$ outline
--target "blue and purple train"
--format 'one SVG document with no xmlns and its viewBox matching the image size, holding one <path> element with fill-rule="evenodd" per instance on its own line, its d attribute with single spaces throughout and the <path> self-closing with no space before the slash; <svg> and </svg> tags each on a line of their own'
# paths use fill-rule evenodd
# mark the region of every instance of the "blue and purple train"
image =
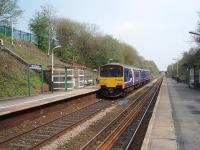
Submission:
<svg viewBox="0 0 200 150">
<path fill-rule="evenodd" d="M 110 63 L 99 67 L 99 79 L 98 77 L 100 88 L 98 95 L 99 94 L 104 97 L 112 97 L 125 96 L 127 93 L 135 88 L 143 85 L 150 81 L 150 71 L 148 70 L 137 68 L 127 66 L 115 63 Z"/>
</svg>

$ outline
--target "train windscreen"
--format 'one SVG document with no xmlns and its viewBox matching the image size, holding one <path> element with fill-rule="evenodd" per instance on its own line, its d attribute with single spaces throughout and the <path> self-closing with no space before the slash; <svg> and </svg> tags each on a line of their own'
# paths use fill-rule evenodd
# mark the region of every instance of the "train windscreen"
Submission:
<svg viewBox="0 0 200 150">
<path fill-rule="evenodd" d="M 100 76 L 103 77 L 122 77 L 123 75 L 123 67 L 122 66 L 114 65 L 108 65 L 100 67 Z"/>
</svg>

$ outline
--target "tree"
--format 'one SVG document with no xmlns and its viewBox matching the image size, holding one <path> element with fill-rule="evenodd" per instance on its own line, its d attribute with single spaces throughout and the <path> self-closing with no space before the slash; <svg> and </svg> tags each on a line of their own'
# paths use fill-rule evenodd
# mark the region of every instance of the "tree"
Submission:
<svg viewBox="0 0 200 150">
<path fill-rule="evenodd" d="M 47 51 L 48 55 L 52 45 L 54 45 L 55 39 L 56 34 L 55 36 L 54 27 L 53 25 L 54 19 L 53 15 L 54 9 L 49 5 L 45 6 L 41 6 L 41 11 L 36 12 L 35 15 L 30 21 L 29 25 L 32 32 L 37 36 L 38 40 L 38 47 L 43 50 L 46 51 Z"/>
<path fill-rule="evenodd" d="M 156 66 L 153 62 L 145 63 L 148 65 L 144 66 L 145 59 L 138 55 L 137 51 L 131 46 L 114 38 L 113 36 L 100 33 L 97 27 L 93 25 L 82 23 L 63 18 L 55 18 L 55 23 L 56 35 L 62 46 L 63 47 L 56 51 L 58 56 L 64 60 L 70 63 L 74 63 L 84 64 L 92 68 L 96 68 L 101 65 L 108 63 L 109 59 L 113 59 L 113 62 L 117 62 L 123 64 L 138 67 L 142 67 L 146 69 L 149 69 L 158 74 L 158 70 Z"/>
<path fill-rule="evenodd" d="M 1 20 L 4 19 L 14 19 L 20 16 L 22 13 L 23 12 L 17 4 L 18 1 L 16 0 L 0 0 L 0 14 Z"/>
</svg>

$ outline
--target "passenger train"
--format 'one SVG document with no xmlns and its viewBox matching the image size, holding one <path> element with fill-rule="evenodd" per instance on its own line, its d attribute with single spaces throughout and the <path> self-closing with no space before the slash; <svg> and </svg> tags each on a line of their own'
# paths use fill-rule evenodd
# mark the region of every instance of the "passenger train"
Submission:
<svg viewBox="0 0 200 150">
<path fill-rule="evenodd" d="M 98 79 L 100 87 L 100 89 L 98 93 L 98 95 L 105 97 L 113 97 L 124 96 L 130 91 L 137 87 L 141 86 L 150 81 L 150 71 L 148 70 L 137 68 L 135 68 L 119 64 L 115 63 L 110 63 L 99 67 L 99 75 Z"/>
</svg>

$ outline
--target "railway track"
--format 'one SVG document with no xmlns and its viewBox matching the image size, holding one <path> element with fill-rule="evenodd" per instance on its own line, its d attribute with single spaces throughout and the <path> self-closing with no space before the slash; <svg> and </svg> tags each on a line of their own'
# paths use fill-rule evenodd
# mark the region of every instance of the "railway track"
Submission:
<svg viewBox="0 0 200 150">
<path fill-rule="evenodd" d="M 137 99 L 133 100 L 131 104 L 122 112 L 116 117 L 104 128 L 94 137 L 86 144 L 80 149 L 82 150 L 101 149 L 105 150 L 110 149 L 128 149 L 133 146 L 133 140 L 141 125 L 145 115 L 147 112 L 149 107 L 150 107 L 158 92 L 161 84 L 162 83 L 162 79 L 161 79 L 157 81 L 153 87 L 148 89 L 145 93 L 146 94 L 141 94 Z"/>
<path fill-rule="evenodd" d="M 54 140 L 61 135 L 66 131 L 79 124 L 85 121 L 96 114 L 102 110 L 111 106 L 112 102 L 110 101 L 104 100 L 100 100 L 100 101 L 88 106 L 74 112 L 58 118 L 50 122 L 44 124 L 35 128 L 7 139 L 3 140 L 5 141 L 0 141 L 0 150 L 3 149 L 19 149 L 21 150 L 36 149 L 45 145 L 50 141 Z M 129 107 L 127 107 L 127 111 L 124 113 L 120 113 L 123 117 L 117 120 L 119 121 L 112 127 L 115 127 L 122 122 L 124 117 L 125 118 L 128 114 L 128 112 L 132 109 L 131 105 L 140 105 L 136 103 L 140 98 L 145 97 L 145 93 L 147 93 L 151 88 L 147 86 L 147 87 L 142 88 L 144 89 L 137 91 L 134 95 L 131 94 L 126 98 L 131 97 L 134 99 L 130 105 L 131 101 L 128 102 Z M 103 138 L 99 141 L 103 141 L 106 137 L 107 136 L 102 136 Z M 116 128 L 111 128 L 111 131 L 115 129 Z M 96 148 L 95 144 L 93 146 Z M 108 129 L 109 133 L 111 132 Z M 91 147 L 88 148 L 91 149 Z M 107 135 L 109 134 L 104 134 Z"/>
<path fill-rule="evenodd" d="M 11 138 L 7 140 L 0 143 L 0 149 L 7 149 L 5 150 L 12 149 L 17 149 L 24 150 L 33 149 L 38 147 L 44 144 L 45 142 L 50 140 L 62 133 L 73 126 L 78 124 L 92 116 L 102 110 L 110 106 L 113 103 L 110 101 L 101 100 L 96 103 L 81 109 L 77 111 L 62 117 L 43 125 L 26 132 Z"/>
<path fill-rule="evenodd" d="M 136 116 L 136 117 L 132 119 L 133 120 L 129 122 L 127 127 L 122 130 L 124 130 L 123 132 L 113 144 L 111 149 L 127 149 L 125 150 L 132 149 L 137 150 L 141 149 L 142 142 L 146 132 L 146 128 L 148 127 L 148 123 L 152 113 L 154 106 L 162 81 L 160 81 L 153 87 L 151 95 L 150 93 L 149 96 L 149 97 L 143 107 Z"/>
<path fill-rule="evenodd" d="M 92 93 L 88 93 L 65 99 L 62 99 L 54 102 L 39 106 L 35 107 L 32 107 L 28 109 L 23 109 L 23 105 L 21 108 L 22 110 L 1 116 L 0 117 L 0 143 L 1 143 L 16 136 L 26 132 L 40 126 L 57 119 L 61 117 L 81 109 L 94 103 L 100 100 L 96 98 L 96 93 L 94 92 L 90 92 Z"/>
</svg>

